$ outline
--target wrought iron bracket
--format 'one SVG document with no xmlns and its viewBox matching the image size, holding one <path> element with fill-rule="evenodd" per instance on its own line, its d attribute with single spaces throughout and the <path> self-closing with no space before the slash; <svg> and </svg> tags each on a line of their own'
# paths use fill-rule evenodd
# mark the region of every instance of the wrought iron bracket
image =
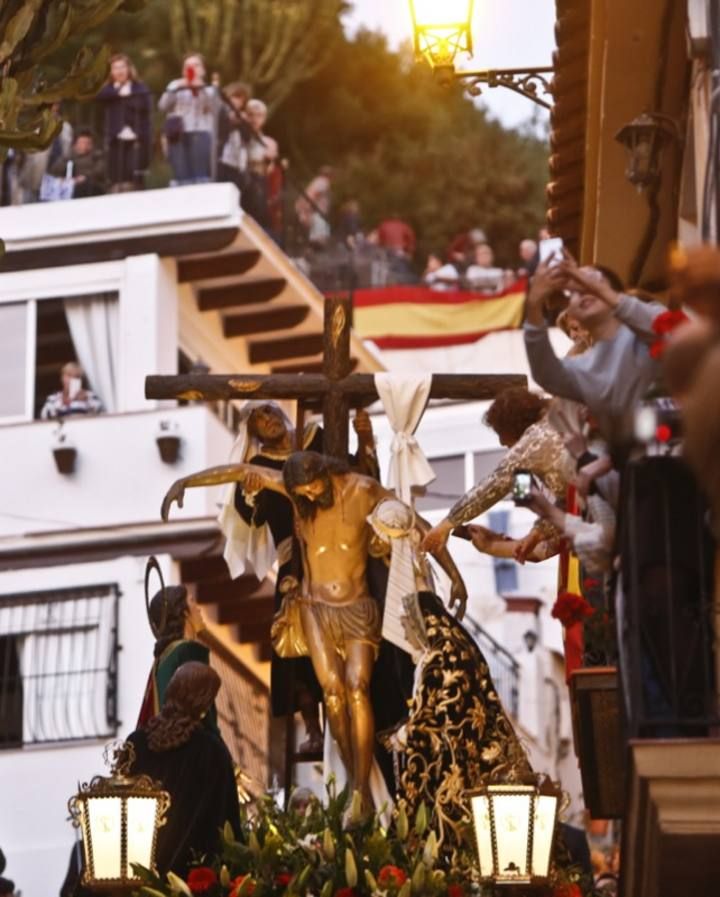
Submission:
<svg viewBox="0 0 720 897">
<path fill-rule="evenodd" d="M 482 91 L 479 85 L 484 84 L 491 88 L 498 87 L 505 87 L 529 99 L 548 110 L 552 109 L 552 102 L 542 98 L 541 93 L 552 98 L 550 77 L 554 71 L 552 66 L 546 67 L 515 69 L 461 70 L 439 66 L 435 70 L 439 78 L 447 82 L 454 80 L 465 82 L 464 88 L 471 96 L 479 96 Z"/>
</svg>

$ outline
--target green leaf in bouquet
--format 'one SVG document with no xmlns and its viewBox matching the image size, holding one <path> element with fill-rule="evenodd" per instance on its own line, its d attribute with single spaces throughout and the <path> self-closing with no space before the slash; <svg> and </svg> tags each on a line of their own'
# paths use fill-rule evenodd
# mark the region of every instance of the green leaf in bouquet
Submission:
<svg viewBox="0 0 720 897">
<path fill-rule="evenodd" d="M 391 845 L 382 829 L 376 829 L 365 839 L 365 852 L 367 856 L 369 865 L 373 868 L 378 869 L 391 861 L 392 857 Z"/>
<path fill-rule="evenodd" d="M 411 893 L 412 885 L 411 879 L 407 879 L 401 887 L 398 893 L 398 897 L 411 897 Z"/>
<path fill-rule="evenodd" d="M 143 885 L 139 890 L 139 894 L 145 897 L 168 897 L 163 891 L 160 891 L 147 885 Z"/>
<path fill-rule="evenodd" d="M 367 885 L 371 892 L 374 892 L 378 890 L 378 885 L 377 881 L 372 873 L 369 869 L 365 869 L 364 874 L 365 880 Z"/>
<path fill-rule="evenodd" d="M 186 897 L 192 897 L 192 893 L 184 880 L 170 870 L 167 874 L 168 883 L 173 894 L 182 894 Z"/>
<path fill-rule="evenodd" d="M 260 856 L 261 846 L 257 836 L 254 830 L 251 830 L 248 837 L 248 847 L 252 855 L 256 858 Z"/>
<path fill-rule="evenodd" d="M 425 887 L 426 869 L 424 864 L 421 859 L 417 864 L 413 872 L 411 879 L 411 890 L 413 895 L 420 895 Z"/>
<path fill-rule="evenodd" d="M 332 879 L 328 879 L 324 884 L 321 890 L 320 897 L 332 897 L 334 887 Z"/>
<path fill-rule="evenodd" d="M 142 880 L 143 882 L 160 889 L 164 887 L 163 881 L 153 870 L 149 869 L 138 863 L 131 863 L 131 867 L 134 875 Z"/>
</svg>

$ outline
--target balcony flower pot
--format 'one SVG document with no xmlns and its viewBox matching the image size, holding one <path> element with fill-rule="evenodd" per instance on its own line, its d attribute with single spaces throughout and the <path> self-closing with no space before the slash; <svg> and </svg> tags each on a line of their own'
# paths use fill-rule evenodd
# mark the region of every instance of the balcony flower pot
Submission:
<svg viewBox="0 0 720 897">
<path fill-rule="evenodd" d="M 175 464 L 178 460 L 180 452 L 181 437 L 178 432 L 177 424 L 174 421 L 164 420 L 160 422 L 156 441 L 162 461 L 167 464 Z"/>
<path fill-rule="evenodd" d="M 53 455 L 58 472 L 65 475 L 72 474 L 75 469 L 77 455 L 77 451 L 75 447 L 68 445 L 61 445 L 53 448 Z"/>
</svg>

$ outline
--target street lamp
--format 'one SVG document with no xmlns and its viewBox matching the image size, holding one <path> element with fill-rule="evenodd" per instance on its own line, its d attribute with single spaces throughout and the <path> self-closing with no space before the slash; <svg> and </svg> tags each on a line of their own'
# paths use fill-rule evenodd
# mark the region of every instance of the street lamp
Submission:
<svg viewBox="0 0 720 897">
<path fill-rule="evenodd" d="M 497 885 L 546 885 L 549 881 L 552 851 L 561 793 L 547 778 L 538 783 L 498 783 L 488 784 L 469 794 L 476 837 L 481 882 Z"/>
<path fill-rule="evenodd" d="M 127 743 L 106 749 L 106 762 L 112 765 L 110 777 L 95 776 L 90 782 L 79 786 L 79 792 L 70 799 L 68 804 L 73 824 L 82 830 L 84 862 L 82 883 L 91 890 L 123 891 L 140 887 L 144 882 L 131 870 L 134 863 L 149 869 L 154 868 L 157 832 L 165 822 L 165 816 L 170 804 L 170 795 L 146 775 L 134 776 L 129 773 L 135 758 L 133 745 Z"/>
<path fill-rule="evenodd" d="M 649 113 L 644 112 L 621 128 L 616 135 L 616 140 L 626 148 L 628 156 L 628 166 L 625 173 L 626 179 L 640 191 L 659 182 L 661 174 L 661 160 L 663 149 L 669 142 L 680 139 L 676 122 L 667 116 L 657 113 Z"/>
<path fill-rule="evenodd" d="M 466 82 L 465 89 L 474 96 L 481 94 L 480 83 L 491 87 L 505 87 L 528 98 L 547 109 L 551 109 L 551 104 L 539 96 L 539 91 L 551 96 L 550 84 L 545 76 L 553 72 L 553 67 L 481 70 L 455 70 L 455 57 L 460 52 L 472 53 L 472 37 L 471 26 L 474 0 L 409 0 L 413 27 L 415 52 L 417 57 L 427 60 L 441 84 L 448 85 L 457 79 Z"/>
</svg>

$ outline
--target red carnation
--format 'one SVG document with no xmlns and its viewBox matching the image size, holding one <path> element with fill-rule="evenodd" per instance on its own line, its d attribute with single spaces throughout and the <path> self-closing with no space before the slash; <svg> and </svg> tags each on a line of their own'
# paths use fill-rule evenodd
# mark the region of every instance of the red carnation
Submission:
<svg viewBox="0 0 720 897">
<path fill-rule="evenodd" d="M 386 865 L 379 870 L 378 877 L 378 884 L 382 887 L 389 887 L 393 886 L 399 888 L 404 884 L 407 879 L 406 873 L 398 867 L 393 865 Z"/>
<path fill-rule="evenodd" d="M 191 869 L 188 876 L 187 883 L 190 889 L 194 893 L 203 893 L 210 889 L 217 881 L 217 876 L 214 870 L 209 867 L 202 866 Z"/>
<path fill-rule="evenodd" d="M 357 897 L 356 891 L 350 887 L 341 888 L 334 892 L 334 897 Z"/>
<path fill-rule="evenodd" d="M 583 589 L 588 591 L 597 588 L 601 587 L 602 583 L 601 579 L 590 577 L 584 577 L 582 585 L 583 585 Z"/>
<path fill-rule="evenodd" d="M 558 619 L 564 626 L 568 627 L 575 623 L 579 623 L 594 613 L 594 608 L 580 595 L 564 591 L 560 593 L 552 609 L 551 614 L 554 618 Z"/>
<path fill-rule="evenodd" d="M 666 347 L 666 337 L 679 326 L 689 320 L 686 314 L 680 310 L 669 310 L 657 316 L 652 323 L 653 332 L 657 334 L 658 338 L 651 345 L 649 351 L 652 358 L 657 359 L 661 357 Z"/>
<path fill-rule="evenodd" d="M 456 884 L 450 884 L 447 891 L 448 897 L 464 897 L 465 892 L 462 885 Z"/>
<path fill-rule="evenodd" d="M 230 892 L 229 897 L 239 897 L 239 893 L 242 886 L 245 881 L 249 876 L 247 875 L 241 875 L 230 881 Z M 245 892 L 247 897 L 251 897 L 255 889 L 255 882 L 251 881 L 248 886 Z"/>
<path fill-rule="evenodd" d="M 288 872 L 281 872 L 276 875 L 275 880 L 275 885 L 286 887 L 290 882 L 293 876 Z"/>
</svg>

